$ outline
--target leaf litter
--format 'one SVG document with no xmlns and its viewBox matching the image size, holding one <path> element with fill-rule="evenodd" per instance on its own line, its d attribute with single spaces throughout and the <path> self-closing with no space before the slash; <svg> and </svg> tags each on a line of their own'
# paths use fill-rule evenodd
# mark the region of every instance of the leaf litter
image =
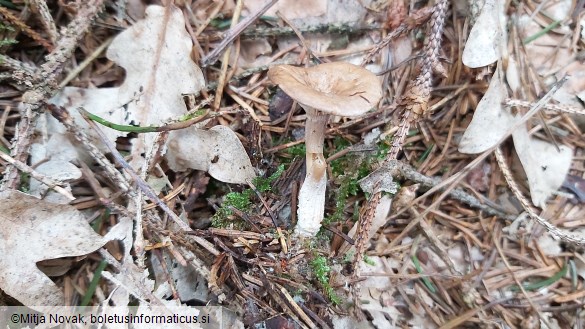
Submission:
<svg viewBox="0 0 585 329">
<path fill-rule="evenodd" d="M 173 10 L 170 17 L 165 17 L 164 7 L 150 6 L 146 13 L 146 19 L 137 23 L 114 39 L 107 52 L 107 57 L 124 68 L 127 74 L 124 82 L 119 88 L 93 89 L 66 88 L 53 100 L 56 104 L 66 106 L 74 116 L 76 122 L 87 129 L 88 125 L 77 112 L 76 107 L 82 107 L 91 113 L 118 124 L 135 124 L 143 126 L 160 125 L 170 119 L 184 115 L 188 111 L 182 95 L 198 93 L 204 84 L 201 71 L 190 59 L 191 45 L 190 38 L 184 28 L 184 21 L 180 12 Z M 254 177 L 253 169 L 246 153 L 238 138 L 231 130 L 221 126 L 209 130 L 203 129 L 203 124 L 180 131 L 169 132 L 166 155 L 173 170 L 180 171 L 191 169 L 208 171 L 215 178 L 225 182 L 242 184 Z M 151 134 L 142 134 L 141 138 L 135 139 L 132 150 L 133 161 L 137 161 L 153 144 L 156 138 Z M 110 141 L 115 142 L 118 137 L 127 136 L 125 132 L 104 128 Z M 95 145 L 103 145 L 93 133 Z M 164 43 L 158 44 L 162 36 Z M 65 130 L 60 128 L 61 134 Z"/>
<path fill-rule="evenodd" d="M 400 160 L 405 164 L 391 182 L 406 190 L 417 182 L 427 186 L 411 195 L 407 205 L 391 206 L 392 188 L 374 213 L 376 220 L 360 270 L 362 275 L 357 308 L 352 309 L 348 269 L 355 237 L 352 230 L 369 194 L 357 182 L 376 168 L 376 161 L 386 153 L 400 115 L 391 102 L 417 74 L 417 57 L 426 28 L 413 24 L 405 5 L 399 15 L 393 15 L 401 5 L 364 1 L 323 1 L 309 10 L 298 10 L 299 2 L 282 1 L 251 27 L 262 30 L 289 26 L 271 17 L 276 8 L 303 32 L 319 24 L 352 24 L 363 32 L 345 35 L 302 33 L 312 51 L 326 61 L 350 61 L 358 64 L 367 56 L 369 68 L 385 72 L 386 101 L 370 113 L 356 119 L 337 118 L 330 123 L 325 144 L 329 178 L 326 214 L 337 213 L 341 220 L 327 223 L 320 238 L 305 246 L 287 237 L 294 227 L 294 198 L 302 181 L 302 138 L 304 112 L 289 103 L 274 116 L 270 97 L 275 91 L 265 79 L 265 65 L 310 63 L 296 37 L 269 37 L 257 41 L 240 38 L 240 55 L 228 75 L 236 74 L 225 89 L 232 98 L 223 99 L 219 110 L 192 126 L 166 133 L 136 134 L 100 127 L 151 183 L 157 181 L 158 196 L 176 211 L 180 220 L 202 229 L 185 234 L 173 224 L 162 226 L 152 204 L 145 202 L 146 213 L 124 197 L 57 121 L 49 117 L 39 122 L 30 161 L 34 169 L 60 182 L 79 199 L 70 203 L 36 179 L 25 185 L 31 193 L 45 198 L 43 202 L 15 191 L 3 191 L 3 221 L 37 223 L 26 227 L 11 225 L 2 230 L 3 250 L 19 250 L 1 260 L 10 271 L 1 272 L 1 289 L 29 306 L 35 294 L 24 288 L 14 290 L 20 275 L 31 275 L 42 302 L 48 305 L 72 299 L 62 291 L 68 280 L 52 282 L 44 273 L 70 278 L 73 264 L 79 263 L 90 273 L 96 258 L 81 258 L 97 250 L 108 264 L 99 283 L 102 294 L 94 296 L 92 303 L 127 307 L 132 299 L 138 300 L 143 313 L 160 304 L 171 308 L 190 301 L 221 303 L 239 311 L 246 326 L 272 325 L 281 313 L 298 326 L 392 328 L 472 327 L 478 323 L 504 323 L 508 327 L 577 325 L 583 318 L 581 313 L 585 260 L 582 250 L 556 239 L 512 209 L 501 212 L 504 204 L 521 209 L 491 157 L 485 159 L 464 193 L 454 193 L 412 227 L 408 225 L 433 202 L 430 198 L 414 199 L 428 188 L 429 177 L 453 177 L 478 154 L 494 146 L 528 108 L 506 105 L 512 97 L 532 104 L 566 73 L 574 76 L 553 97 L 558 103 L 582 109 L 581 68 L 575 52 L 584 46 L 580 29 L 569 30 L 571 15 L 564 0 L 537 7 L 532 3 L 504 8 L 502 1 L 486 2 L 477 18 L 454 6 L 442 50 L 447 76 L 435 78 L 431 100 L 434 116 L 409 132 Z M 194 94 L 200 104 L 206 94 L 217 75 L 216 66 L 202 72 L 191 58 L 200 58 L 220 39 L 222 15 L 230 16 L 235 3 L 203 1 L 171 9 L 149 6 L 143 19 L 130 24 L 111 44 L 106 57 L 99 58 L 51 101 L 65 107 L 102 153 L 110 152 L 75 109 L 79 106 L 109 122 L 122 125 L 161 126 L 195 109 L 185 104 L 185 96 Z M 583 235 L 583 202 L 558 189 L 584 177 L 582 131 L 576 117 L 559 116 L 545 108 L 546 113 L 514 131 L 509 143 L 498 145 L 508 157 L 515 152 L 519 159 L 513 176 L 541 216 L 560 228 Z M 116 64 L 124 68 L 126 77 L 96 88 L 86 81 Z M 386 33 L 400 28 L 402 22 L 410 23 L 408 32 L 374 56 L 366 55 Z M 97 225 L 106 236 L 95 233 L 87 223 L 96 220 L 96 205 L 114 210 L 107 223 Z M 47 270 L 45 260 L 81 256 Z M 366 144 L 361 141 L 373 128 L 385 130 Z M 469 36 L 462 35 L 464 20 L 476 21 Z M 112 32 L 95 25 L 93 37 L 100 39 Z M 478 204 L 501 215 L 490 215 L 469 205 Z M 253 2 L 245 2 L 244 16 L 254 12 Z M 331 42 L 345 39 L 349 43 L 333 50 Z M 140 7 L 131 4 L 132 16 L 141 18 Z M 29 207 L 20 214 L 10 210 L 24 203 Z M 129 218 L 140 218 L 141 227 L 132 228 Z M 79 172 L 80 160 L 94 170 Z M 117 27 L 121 23 L 106 15 L 103 19 Z M 38 243 L 26 245 L 27 236 L 38 237 Z M 509 47 L 508 42 L 524 42 L 523 48 Z M 89 37 L 81 52 L 94 48 Z M 153 259 L 153 267 L 144 267 L 144 257 Z M 507 12 L 509 24 L 502 24 L 502 12 Z M 251 184 L 248 188 L 217 182 Z M 84 241 L 77 249 L 70 246 L 75 241 Z M 279 164 L 286 168 L 273 177 Z M 121 241 L 116 249 L 109 242 L 113 240 Z M 145 233 L 144 242 L 132 241 Z M 10 262 L 24 265 L 16 270 Z M 527 293 L 517 291 L 520 283 Z"/>
</svg>

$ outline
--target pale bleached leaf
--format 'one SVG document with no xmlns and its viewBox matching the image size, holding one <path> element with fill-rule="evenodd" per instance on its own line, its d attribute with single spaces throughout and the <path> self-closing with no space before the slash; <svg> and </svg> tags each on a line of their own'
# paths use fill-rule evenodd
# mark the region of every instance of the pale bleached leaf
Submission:
<svg viewBox="0 0 585 329">
<path fill-rule="evenodd" d="M 387 222 L 387 218 L 391 208 L 392 204 L 392 199 L 387 195 L 383 195 L 380 200 L 380 201 L 376 207 L 373 220 L 369 231 L 368 236 L 372 237 L 374 233 Z M 343 253 L 348 253 L 355 252 L 355 246 L 348 243 L 345 241 L 339 251 Z M 357 221 L 353 226 L 348 233 L 348 236 L 355 239 L 359 224 Z"/>
<path fill-rule="evenodd" d="M 514 124 L 514 118 L 502 104 L 507 94 L 506 89 L 501 79 L 498 67 L 493 76 L 487 91 L 479 103 L 476 109 L 472 120 L 470 124 L 467 128 L 459 144 L 459 152 L 470 154 L 474 154 L 483 152 L 496 144 Z"/>
<path fill-rule="evenodd" d="M 119 102 L 128 102 L 128 112 L 142 125 L 160 125 L 164 120 L 184 114 L 187 110 L 182 94 L 190 94 L 198 92 L 205 84 L 201 70 L 191 59 L 190 55 L 193 44 L 189 35 L 185 28 L 185 23 L 182 12 L 177 8 L 171 6 L 167 8 L 155 5 L 147 7 L 145 19 L 137 22 L 114 39 L 107 51 L 107 57 L 125 69 L 126 73 L 126 79 L 119 89 L 118 98 Z"/>
<path fill-rule="evenodd" d="M 347 315 L 342 315 L 332 314 L 331 320 L 333 325 L 333 329 L 375 329 L 370 322 L 366 319 L 360 321 L 353 316 Z"/>
<path fill-rule="evenodd" d="M 562 240 L 554 238 L 550 233 L 546 232 L 538 238 L 538 243 L 539 247 L 546 255 L 553 256 L 558 256 L 564 250 L 561 246 Z"/>
<path fill-rule="evenodd" d="M 280 12 L 289 19 L 304 19 L 308 17 L 318 17 L 327 14 L 328 0 L 280 0 L 269 9 L 268 10 L 265 15 L 276 16 L 276 11 Z M 266 0 L 248 0 L 244 2 L 244 7 L 246 11 L 252 13 L 257 11 L 266 4 Z"/>
<path fill-rule="evenodd" d="M 82 107 L 89 112 L 112 122 L 124 125 L 130 124 L 132 120 L 127 110 L 122 106 L 131 99 L 118 101 L 118 92 L 119 88 L 99 88 L 87 89 L 75 87 L 66 87 L 49 101 L 53 104 L 66 107 L 77 126 L 89 136 L 94 145 L 104 152 L 108 151 L 104 144 L 100 141 L 99 136 L 92 130 L 87 122 L 79 113 L 78 108 Z M 53 117 L 49 115 L 47 120 L 48 131 L 54 134 L 66 134 L 66 128 Z M 128 133 L 102 126 L 101 129 L 110 141 L 115 141 L 117 138 L 126 136 Z M 82 150 L 81 146 L 74 142 L 73 145 Z"/>
<path fill-rule="evenodd" d="M 88 89 L 74 88 L 67 88 L 51 101 L 67 108 L 77 124 L 89 134 L 95 145 L 106 151 L 96 134 L 89 130 L 86 121 L 78 114 L 77 107 L 83 107 L 88 111 L 101 117 L 108 121 L 124 125 L 158 126 L 163 124 L 169 119 L 179 117 L 188 112 L 182 95 L 198 93 L 205 84 L 201 70 L 191 59 L 192 40 L 186 29 L 182 12 L 175 7 L 148 6 L 145 19 L 139 21 L 116 37 L 107 51 L 107 57 L 124 68 L 126 72 L 126 79 L 119 88 Z M 170 132 L 168 139 L 169 147 L 165 157 L 175 164 L 179 159 L 183 165 L 171 165 L 174 170 L 186 170 L 191 169 L 208 171 L 210 175 L 221 181 L 232 183 L 244 183 L 255 176 L 251 163 L 243 146 L 233 131 L 226 127 L 207 130 L 192 128 L 182 131 Z M 137 169 L 142 157 L 153 147 L 156 134 L 141 134 L 132 141 L 132 163 Z M 127 134 L 105 127 L 99 126 L 111 142 Z M 53 121 L 49 122 L 57 127 L 49 131 L 53 134 L 65 134 L 65 128 Z M 185 146 L 189 144 L 200 146 L 183 153 L 181 148 L 173 145 Z"/>
<path fill-rule="evenodd" d="M 479 16 L 468 37 L 462 56 L 462 60 L 465 65 L 471 68 L 475 68 L 489 65 L 495 62 L 500 58 L 502 45 L 503 33 L 500 20 L 500 13 L 503 6 L 503 1 L 499 0 L 486 0 Z"/>
<path fill-rule="evenodd" d="M 54 180 L 65 183 L 68 181 L 80 178 L 82 174 L 79 168 L 68 161 L 58 160 L 50 160 L 40 164 L 36 167 L 36 171 L 41 174 Z M 53 203 L 68 204 L 71 200 L 63 195 L 51 190 L 48 186 L 31 177 L 29 193 L 33 196 L 38 197 L 44 197 L 46 201 Z M 69 184 L 66 184 L 66 189 L 70 190 Z"/>
<path fill-rule="evenodd" d="M 252 179 L 255 175 L 254 171 L 246 152 L 236 135 L 228 127 L 222 126 L 215 126 L 208 130 L 199 129 L 195 127 L 192 127 L 172 132 L 168 145 L 167 158 L 170 168 L 176 171 L 183 171 L 189 168 L 196 168 L 202 170 L 208 171 L 210 175 L 219 180 L 230 183 L 246 183 L 246 181 Z"/>
<path fill-rule="evenodd" d="M 111 240 L 120 238 L 119 232 L 127 223 L 116 225 L 107 236 L 100 236 L 90 227 L 86 218 L 77 210 L 73 206 L 49 203 L 26 194 L 16 191 L 7 190 L 0 193 L 0 220 L 3 224 L 0 228 L 0 273 L 0 289 L 27 306 L 53 306 L 64 305 L 64 296 L 62 291 L 37 267 L 36 263 L 44 260 L 85 255 L 95 251 Z"/>
<path fill-rule="evenodd" d="M 564 20 L 568 18 L 572 13 L 574 9 L 572 0 L 556 0 L 551 2 L 545 7 L 544 13 L 552 19 L 555 20 Z"/>
<path fill-rule="evenodd" d="M 560 151 L 553 144 L 539 140 L 530 137 L 525 126 L 521 126 L 513 132 L 514 146 L 527 177 L 533 204 L 543 208 L 546 206 L 546 201 L 552 194 L 560 188 L 570 168 L 573 156 L 573 151 L 568 147 L 564 145 L 559 145 Z"/>
<path fill-rule="evenodd" d="M 514 92 L 518 91 L 521 86 L 519 71 L 518 65 L 517 64 L 513 56 L 511 54 L 508 59 L 508 64 L 506 68 L 506 79 L 511 90 Z"/>
<path fill-rule="evenodd" d="M 173 281 L 175 290 L 182 302 L 192 301 L 205 302 L 208 298 L 208 286 L 207 279 L 198 274 L 191 264 L 183 266 L 176 260 L 170 257 L 168 253 L 163 252 L 163 257 L 156 257 L 152 259 L 152 268 L 155 280 L 158 287 L 155 295 L 164 299 L 172 296 L 173 291 L 168 283 L 169 274 Z M 160 262 L 161 260 L 167 264 L 165 268 Z"/>
</svg>

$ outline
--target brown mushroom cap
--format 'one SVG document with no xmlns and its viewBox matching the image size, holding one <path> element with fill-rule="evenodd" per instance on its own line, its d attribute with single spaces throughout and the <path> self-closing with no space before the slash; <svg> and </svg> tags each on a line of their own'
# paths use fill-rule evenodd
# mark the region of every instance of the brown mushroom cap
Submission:
<svg viewBox="0 0 585 329">
<path fill-rule="evenodd" d="M 326 113 L 349 117 L 360 116 L 376 106 L 382 96 L 381 82 L 375 75 L 366 69 L 346 62 L 332 62 L 306 68 L 287 65 L 279 65 L 271 67 L 268 72 L 268 77 L 291 97 L 301 104 Z"/>
</svg>

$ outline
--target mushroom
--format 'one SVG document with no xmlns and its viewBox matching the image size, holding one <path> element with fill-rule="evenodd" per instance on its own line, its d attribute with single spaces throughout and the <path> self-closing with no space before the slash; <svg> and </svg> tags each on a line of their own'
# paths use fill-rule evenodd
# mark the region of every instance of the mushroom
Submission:
<svg viewBox="0 0 585 329">
<path fill-rule="evenodd" d="M 297 215 L 298 219 L 294 234 L 301 237 L 313 237 L 319 231 L 324 214 L 325 194 L 327 181 L 326 172 L 326 163 L 323 153 L 323 147 L 326 125 L 330 114 L 348 117 L 356 117 L 365 113 L 377 105 L 382 96 L 382 90 L 380 80 L 371 72 L 359 66 L 343 62 L 321 64 L 313 67 L 305 68 L 286 65 L 279 65 L 271 67 L 268 72 L 269 79 L 295 100 L 304 108 L 307 117 L 305 129 L 306 159 L 306 176 L 299 193 L 299 197 Z"/>
</svg>

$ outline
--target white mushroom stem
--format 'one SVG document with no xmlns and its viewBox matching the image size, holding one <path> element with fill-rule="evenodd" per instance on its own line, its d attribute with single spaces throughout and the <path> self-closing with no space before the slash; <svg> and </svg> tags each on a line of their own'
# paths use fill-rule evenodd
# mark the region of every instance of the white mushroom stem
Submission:
<svg viewBox="0 0 585 329">
<path fill-rule="evenodd" d="M 295 228 L 295 235 L 302 237 L 312 237 L 316 235 L 320 228 L 324 216 L 325 196 L 327 180 L 326 169 L 327 165 L 323 153 L 323 147 L 325 132 L 325 127 L 329 116 L 311 108 L 304 106 L 307 116 L 305 130 L 306 160 L 306 176 L 303 184 L 299 192 L 299 198 L 297 214 L 298 218 L 297 224 Z"/>
</svg>

